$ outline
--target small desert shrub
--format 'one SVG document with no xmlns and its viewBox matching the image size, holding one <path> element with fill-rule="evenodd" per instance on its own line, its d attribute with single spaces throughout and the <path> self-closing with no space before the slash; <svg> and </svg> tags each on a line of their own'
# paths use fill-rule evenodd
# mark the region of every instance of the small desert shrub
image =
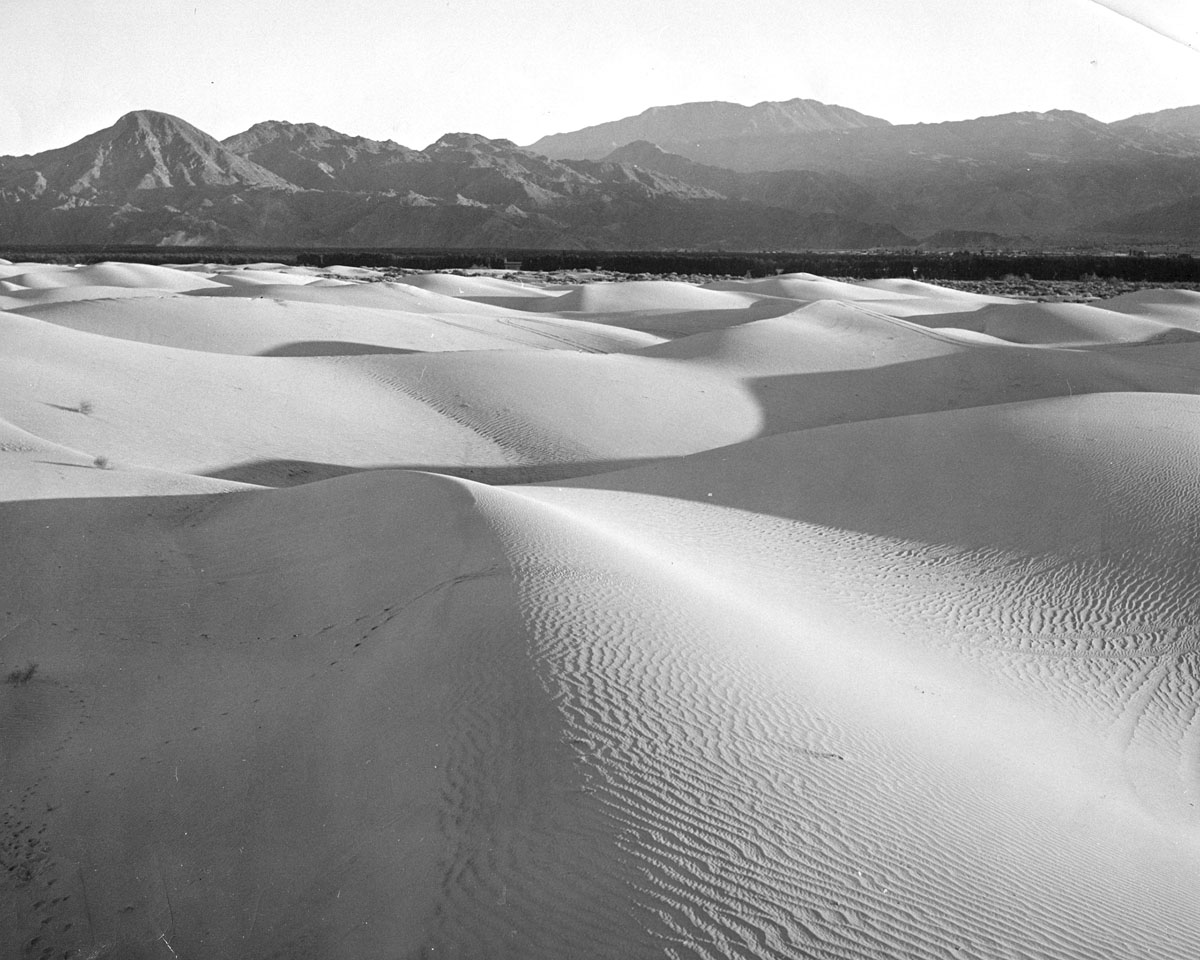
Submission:
<svg viewBox="0 0 1200 960">
<path fill-rule="evenodd" d="M 103 470 L 108 469 L 110 463 L 109 458 L 105 455 L 99 455 L 94 458 L 93 463 L 96 468 Z"/>
<path fill-rule="evenodd" d="M 86 416 L 91 415 L 94 411 L 94 404 L 92 401 L 84 399 L 79 402 L 76 408 L 77 412 Z"/>
<path fill-rule="evenodd" d="M 6 682 L 13 685 L 22 685 L 28 682 L 32 678 L 38 667 L 37 662 L 30 661 L 23 667 L 11 670 L 6 677 Z"/>
</svg>

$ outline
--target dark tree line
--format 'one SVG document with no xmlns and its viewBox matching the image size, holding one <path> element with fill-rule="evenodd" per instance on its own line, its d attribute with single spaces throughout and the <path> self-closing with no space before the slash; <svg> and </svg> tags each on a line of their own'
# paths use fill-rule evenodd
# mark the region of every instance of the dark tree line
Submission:
<svg viewBox="0 0 1200 960">
<path fill-rule="evenodd" d="M 985 280 L 1016 276 L 1037 280 L 1081 280 L 1095 277 L 1148 282 L 1200 282 L 1200 258 L 1185 254 L 1172 256 L 1129 254 L 954 252 L 891 251 L 827 252 L 588 251 L 581 250 L 257 248 L 153 247 L 105 246 L 101 247 L 13 247 L 0 250 L 0 256 L 15 261 L 90 263 L 112 260 L 153 264 L 196 262 L 240 264 L 266 261 L 315 266 L 341 265 L 414 270 L 501 269 L 514 262 L 531 271 L 581 271 L 595 269 L 631 274 L 741 276 L 760 277 L 793 272 L 872 279 L 902 277 L 936 280 Z"/>
</svg>

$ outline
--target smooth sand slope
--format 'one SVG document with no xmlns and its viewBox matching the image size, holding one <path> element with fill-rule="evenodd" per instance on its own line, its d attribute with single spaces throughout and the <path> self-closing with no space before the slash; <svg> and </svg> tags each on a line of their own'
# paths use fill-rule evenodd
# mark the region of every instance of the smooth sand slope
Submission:
<svg viewBox="0 0 1200 960">
<path fill-rule="evenodd" d="M 10 306 L 8 310 L 70 328 L 116 338 L 214 353 L 269 356 L 321 356 L 504 349 L 557 349 L 571 347 L 592 352 L 607 352 L 653 345 L 660 339 L 649 335 L 584 322 L 571 324 L 551 319 L 469 314 L 464 316 L 338 303 L 338 295 L 345 287 L 333 288 L 327 301 L 264 297 L 194 297 L 142 298 L 136 305 L 120 298 Z"/>
<path fill-rule="evenodd" d="M 1188 342 L 1200 339 L 1194 320 L 1177 326 L 1166 317 L 1143 316 L 1134 311 L 1121 312 L 1116 309 L 1075 303 L 1010 303 L 991 305 L 967 312 L 932 315 L 917 321 L 933 327 L 954 328 L 979 332 L 994 338 L 1014 343 L 1084 346 L 1107 344 L 1170 342 Z"/>
<path fill-rule="evenodd" d="M 904 281 L 858 286 L 801 275 L 704 288 L 664 283 L 538 288 L 490 277 L 429 277 L 388 284 L 349 270 L 20 266 L 19 307 L 0 313 L 0 667 L 33 674 L 0 685 L 0 955 L 13 957 L 362 958 L 430 957 L 1179 958 L 1200 956 L 1200 480 L 1200 346 L 1180 334 L 1200 326 L 1200 305 L 1146 293 L 1081 312 L 970 297 Z M 114 279 L 137 284 L 144 297 L 109 297 Z"/>
</svg>

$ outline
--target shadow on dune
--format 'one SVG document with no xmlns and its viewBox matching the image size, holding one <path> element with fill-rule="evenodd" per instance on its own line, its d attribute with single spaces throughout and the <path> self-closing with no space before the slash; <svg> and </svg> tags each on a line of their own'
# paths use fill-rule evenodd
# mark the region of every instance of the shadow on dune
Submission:
<svg viewBox="0 0 1200 960">
<path fill-rule="evenodd" d="M 1190 421 L 1200 400 L 1169 395 L 1117 393 L 1070 397 L 890 418 L 780 434 L 634 470 L 573 481 L 572 487 L 628 492 L 719 507 L 893 541 L 945 545 L 955 549 L 1018 556 L 1050 555 L 1090 562 L 1107 556 L 1152 581 L 1195 575 L 1194 533 L 1174 518 L 1194 508 L 1186 499 L 1172 511 L 1163 509 L 1159 491 L 1169 483 L 1182 488 L 1188 476 L 1184 464 L 1195 461 L 1196 441 L 1169 423 Z M 1157 587 L 1146 586 L 1146 596 L 1156 595 Z"/>
<path fill-rule="evenodd" d="M 1013 344 L 1057 346 L 1079 349 L 1123 348 L 1200 341 L 1200 332 L 1151 317 L 1130 316 L 1092 304 L 1040 304 L 990 305 L 970 311 L 912 316 L 904 318 L 929 329 L 956 329 L 980 333 Z M 1081 308 L 1076 313 L 1047 311 L 1039 317 L 1035 307 Z"/>
<path fill-rule="evenodd" d="M 671 311 L 656 314 L 652 311 L 645 311 L 634 314 L 612 314 L 580 315 L 578 319 L 584 319 L 594 323 L 619 326 L 670 339 L 718 330 L 784 315 L 797 309 L 798 305 L 792 301 L 764 302 L 765 306 L 760 305 L 742 310 Z"/>
<path fill-rule="evenodd" d="M 625 311 L 616 310 L 591 312 L 557 309 L 552 306 L 553 300 L 541 301 L 523 311 L 535 315 L 540 313 L 602 325 L 621 327 L 671 339 L 720 330 L 753 322 L 782 316 L 800 309 L 804 305 L 796 301 L 780 299 L 765 299 L 740 308 L 696 309 L 653 308 Z"/>
<path fill-rule="evenodd" d="M 1109 392 L 1156 392 L 1200 394 L 1200 384 L 1193 369 L 1145 363 L 1103 351 L 1015 351 L 1004 347 L 971 349 L 947 355 L 866 368 L 766 376 L 746 381 L 762 412 L 761 437 L 815 427 L 1032 400 Z"/>
<path fill-rule="evenodd" d="M 491 485 L 517 485 L 552 482 L 623 470 L 659 461 L 653 459 L 628 459 L 622 460 L 587 461 L 501 466 L 446 465 L 430 464 L 386 464 L 364 467 L 300 460 L 266 460 L 246 462 L 201 475 L 211 478 L 279 488 L 305 485 L 355 473 L 383 470 L 411 470 L 439 474 Z"/>
<path fill-rule="evenodd" d="M 64 461 L 36 460 L 32 462 L 43 464 L 92 470 L 97 468 L 96 464 L 76 463 Z"/>
<path fill-rule="evenodd" d="M 384 354 L 410 354 L 425 352 L 414 349 L 397 348 L 380 345 L 342 341 L 298 341 L 293 343 L 283 344 L 257 354 L 262 357 L 306 357 L 329 356 L 350 356 Z"/>
<path fill-rule="evenodd" d="M 480 295 L 478 296 L 464 296 L 456 298 L 469 302 L 492 306 L 523 312 L 546 312 L 554 310 L 553 305 L 559 296 L 531 296 L 527 297 L 499 295 Z"/>
<path fill-rule="evenodd" d="M 1009 354 L 1005 347 L 863 369 L 761 377 L 746 381 L 763 415 L 757 438 L 622 473 L 578 480 L 570 486 L 630 491 L 720 506 L 871 535 L 980 549 L 1003 548 L 1025 553 L 1103 544 L 1119 512 L 1113 504 L 1138 495 L 1122 476 L 1150 477 L 1193 459 L 1185 432 L 1169 424 L 1188 422 L 1200 388 L 1194 369 L 1121 359 L 1088 351 Z"/>
</svg>

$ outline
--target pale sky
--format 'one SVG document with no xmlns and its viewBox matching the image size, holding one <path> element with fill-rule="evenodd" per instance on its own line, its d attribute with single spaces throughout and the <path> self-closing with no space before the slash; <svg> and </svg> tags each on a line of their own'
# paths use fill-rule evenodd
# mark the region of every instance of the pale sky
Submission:
<svg viewBox="0 0 1200 960">
<path fill-rule="evenodd" d="M 26 154 L 65 145 L 138 108 L 175 114 L 221 139 L 266 119 L 320 123 L 346 132 L 423 148 L 447 131 L 467 131 L 528 144 L 539 137 L 638 113 L 650 106 L 705 100 L 745 103 L 801 97 L 839 104 L 898 123 L 962 119 L 1018 110 L 1075 109 L 1107 122 L 1137 113 L 1200 103 L 1200 0 L 494 0 L 0 0 L 0 154 Z"/>
</svg>

